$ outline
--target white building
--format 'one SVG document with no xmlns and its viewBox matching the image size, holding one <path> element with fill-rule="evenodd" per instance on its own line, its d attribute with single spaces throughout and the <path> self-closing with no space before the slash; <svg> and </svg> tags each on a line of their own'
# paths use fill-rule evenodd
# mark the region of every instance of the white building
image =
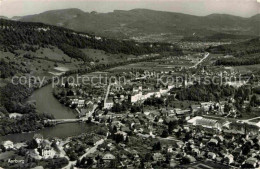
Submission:
<svg viewBox="0 0 260 169">
<path fill-rule="evenodd" d="M 53 148 L 51 146 L 47 145 L 42 149 L 42 158 L 44 159 L 53 158 L 55 156 L 55 152 Z"/>
<path fill-rule="evenodd" d="M 78 105 L 79 101 L 78 99 L 69 99 L 71 100 L 71 104 L 73 105 L 75 105 L 73 104 Z"/>
<path fill-rule="evenodd" d="M 219 129 L 221 128 L 219 122 L 217 120 L 211 119 L 201 118 L 203 119 L 196 119 L 195 124 L 195 125 L 199 125 L 207 128 L 214 128 Z"/>
<path fill-rule="evenodd" d="M 160 87 L 160 92 L 159 90 L 160 94 L 167 94 L 168 90 L 169 89 L 161 89 Z"/>
<path fill-rule="evenodd" d="M 5 148 L 5 149 L 10 150 L 8 149 L 13 149 L 14 147 L 14 145 L 12 141 L 8 140 L 7 141 L 3 141 L 2 144 Z"/>
<path fill-rule="evenodd" d="M 137 92 L 142 91 L 142 86 L 138 86 L 140 87 L 134 87 L 133 89 L 133 93 Z"/>
<path fill-rule="evenodd" d="M 201 106 L 205 111 L 209 111 L 210 107 L 212 106 L 213 108 L 214 104 L 213 102 L 203 102 L 199 104 L 201 105 Z"/>
<path fill-rule="evenodd" d="M 104 109 L 111 109 L 113 107 L 114 103 L 112 98 L 107 98 L 109 99 L 105 99 L 104 104 Z"/>
<path fill-rule="evenodd" d="M 19 113 L 11 113 L 10 115 L 9 113 L 9 118 L 12 119 L 21 118 L 23 115 Z"/>
<path fill-rule="evenodd" d="M 78 100 L 78 105 L 76 106 L 80 108 L 85 106 L 85 100 Z"/>
<path fill-rule="evenodd" d="M 142 92 L 140 92 L 131 96 L 131 103 L 136 103 L 138 101 L 142 100 Z"/>
</svg>

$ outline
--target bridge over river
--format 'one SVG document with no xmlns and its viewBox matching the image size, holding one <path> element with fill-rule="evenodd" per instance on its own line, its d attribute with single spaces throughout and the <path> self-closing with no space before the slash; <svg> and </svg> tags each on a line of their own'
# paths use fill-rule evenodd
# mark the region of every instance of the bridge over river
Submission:
<svg viewBox="0 0 260 169">
<path fill-rule="evenodd" d="M 84 119 L 51 119 L 53 120 L 47 119 L 49 120 L 44 120 L 44 124 L 55 125 L 57 124 L 70 123 L 82 122 L 86 120 Z"/>
<path fill-rule="evenodd" d="M 92 111 L 89 112 L 86 116 L 86 117 L 79 118 L 73 119 L 52 119 L 44 120 L 44 124 L 53 125 L 67 123 L 73 123 L 80 122 L 84 122 L 88 120 L 88 118 L 93 116 L 93 114 L 97 108 L 98 106 L 99 105 L 94 105 Z"/>
</svg>

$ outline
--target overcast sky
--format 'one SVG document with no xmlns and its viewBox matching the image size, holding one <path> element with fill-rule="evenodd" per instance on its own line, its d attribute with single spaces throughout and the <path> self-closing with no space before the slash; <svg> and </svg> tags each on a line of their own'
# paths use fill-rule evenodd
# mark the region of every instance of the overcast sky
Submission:
<svg viewBox="0 0 260 169">
<path fill-rule="evenodd" d="M 258 13 L 260 13 L 260 3 L 257 3 L 258 0 L 0 0 L 0 15 L 9 17 L 16 16 L 21 16 L 40 13 L 49 10 L 71 8 L 78 8 L 84 11 L 89 12 L 93 11 L 102 12 L 110 12 L 116 9 L 127 10 L 138 8 L 142 8 L 158 10 L 164 11 L 179 12 L 189 14 L 198 15 L 202 16 L 214 13 L 222 13 L 229 14 L 246 17 L 249 17 Z"/>
</svg>

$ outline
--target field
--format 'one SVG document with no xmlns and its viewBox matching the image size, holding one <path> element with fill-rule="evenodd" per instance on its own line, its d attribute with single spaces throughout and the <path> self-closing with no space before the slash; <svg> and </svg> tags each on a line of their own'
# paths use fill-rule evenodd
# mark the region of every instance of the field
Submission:
<svg viewBox="0 0 260 169">
<path fill-rule="evenodd" d="M 248 73 L 252 73 L 260 71 L 260 64 L 256 64 L 254 65 L 250 65 L 234 66 L 213 66 L 215 67 L 222 68 L 223 70 L 227 69 L 225 70 L 232 70 L 238 72 L 238 70 L 241 74 Z M 208 59 L 204 62 L 202 63 L 206 66 L 207 65 L 215 65 L 215 62 L 220 59 L 227 58 L 231 58 L 234 56 L 230 55 L 217 54 L 213 54 L 211 53 Z"/>
<path fill-rule="evenodd" d="M 136 58 L 136 56 L 123 54 L 114 54 L 106 53 L 105 51 L 93 49 L 82 49 L 83 53 L 84 53 L 91 58 L 96 62 L 102 64 L 112 63 L 120 61 L 125 61 L 130 58 Z"/>
<path fill-rule="evenodd" d="M 170 72 L 170 71 L 174 72 L 175 69 L 186 68 L 188 68 L 192 66 L 202 58 L 204 56 L 198 55 L 188 55 L 190 54 L 183 56 L 171 56 L 165 57 L 161 59 L 157 59 L 149 62 L 141 62 L 118 67 L 110 69 L 109 71 L 114 72 L 128 72 L 132 70 L 144 70 L 160 72 L 162 71 L 166 72 Z"/>
<path fill-rule="evenodd" d="M 76 69 L 78 68 L 80 64 L 83 65 L 83 62 L 75 59 L 71 59 L 68 55 L 65 55 L 62 51 L 57 48 L 53 47 L 48 47 L 44 48 L 39 48 L 36 52 L 20 50 L 16 50 L 16 55 L 12 53 L 0 51 L 0 59 L 2 59 L 11 63 L 14 69 L 19 70 L 19 74 L 21 75 L 25 75 L 30 73 L 31 75 L 36 76 L 42 77 L 45 76 L 49 77 L 56 74 L 64 71 Z M 29 55 L 29 57 L 25 57 L 25 55 Z"/>
</svg>

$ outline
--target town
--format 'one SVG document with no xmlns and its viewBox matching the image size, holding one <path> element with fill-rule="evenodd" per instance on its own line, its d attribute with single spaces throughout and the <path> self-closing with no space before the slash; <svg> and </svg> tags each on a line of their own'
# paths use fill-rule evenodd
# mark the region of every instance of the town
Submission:
<svg viewBox="0 0 260 169">
<path fill-rule="evenodd" d="M 258 84 L 256 77 L 242 78 L 242 82 L 230 81 L 220 85 L 222 77 L 238 77 L 241 73 L 224 69 L 224 71 L 212 69 L 203 65 L 204 61 L 197 60 L 198 64 L 184 68 L 176 68 L 171 71 L 154 71 L 135 69 L 124 69 L 122 73 L 125 81 L 123 82 L 114 78 L 108 84 L 104 81 L 115 75 L 113 70 L 106 72 L 97 72 L 90 75 L 92 77 L 99 74 L 103 76 L 102 80 L 93 84 L 74 83 L 68 82 L 56 85 L 52 93 L 60 103 L 74 110 L 77 115 L 78 119 L 57 119 L 44 121 L 46 126 L 58 125 L 62 123 L 87 123 L 87 125 L 94 125 L 96 129 L 87 133 L 64 139 L 54 138 L 48 139 L 39 134 L 35 134 L 32 140 L 25 143 L 14 143 L 9 140 L 4 141 L 1 148 L 3 153 L 13 152 L 13 161 L 2 161 L 1 166 L 10 165 L 14 167 L 23 166 L 27 167 L 28 161 L 33 161 L 29 167 L 41 165 L 51 167 L 106 168 L 129 168 L 186 167 L 190 166 L 201 167 L 226 168 L 234 167 L 253 168 L 259 167 L 259 160 L 260 136 L 259 138 L 260 117 L 256 115 L 248 115 L 248 111 L 259 111 L 260 107 L 259 98 L 253 93 Z M 219 81 L 207 84 L 205 79 L 214 77 L 218 76 Z M 188 74 L 195 71 L 191 78 L 186 78 L 178 75 Z M 220 94 L 209 93 L 213 91 Z M 166 84 L 165 79 L 170 79 Z M 159 76 L 161 80 L 157 81 Z"/>
<path fill-rule="evenodd" d="M 259 27 L 260 23 L 259 4 L 256 0 L 224 1 L 195 0 L 134 1 L 126 0 L 122 1 L 100 0 L 84 1 L 80 0 L 42 1 L 26 0 L 12 1 L 0 0 L 0 169 L 52 169 L 115 168 L 130 169 L 141 168 L 150 169 L 165 168 L 188 169 L 201 169 L 260 168 L 260 46 Z"/>
</svg>

